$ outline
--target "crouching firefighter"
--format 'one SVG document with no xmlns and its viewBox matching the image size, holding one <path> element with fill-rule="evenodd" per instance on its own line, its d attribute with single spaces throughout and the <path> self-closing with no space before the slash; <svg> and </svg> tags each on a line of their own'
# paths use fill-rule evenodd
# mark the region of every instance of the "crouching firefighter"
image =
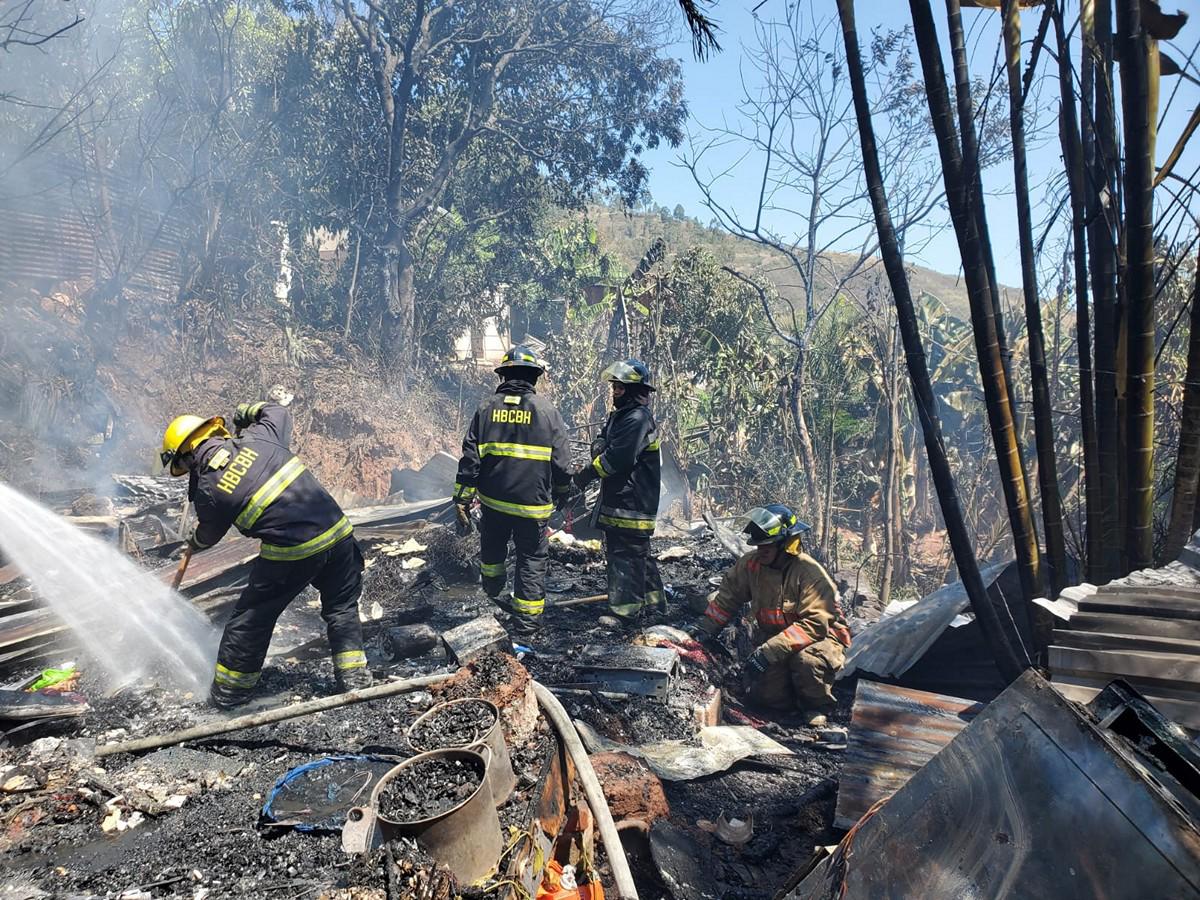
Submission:
<svg viewBox="0 0 1200 900">
<path fill-rule="evenodd" d="M 358 609 L 364 563 L 350 523 L 337 503 L 290 450 L 292 414 L 278 401 L 239 405 L 233 421 L 239 436 L 231 436 L 222 417 L 181 416 L 172 421 L 164 434 L 161 457 L 173 476 L 189 475 L 189 497 L 197 514 L 197 525 L 188 543 L 195 552 L 216 545 L 231 527 L 263 542 L 244 589 L 222 634 L 210 693 L 210 704 L 225 709 L 248 702 L 257 684 L 276 621 L 287 606 L 309 583 L 318 588 L 339 692 L 370 686 Z"/>
<path fill-rule="evenodd" d="M 460 522 L 469 527 L 468 509 L 477 497 L 481 507 L 480 536 L 481 582 L 487 597 L 511 614 L 512 630 L 525 634 L 535 632 L 545 605 L 544 587 L 548 558 L 546 524 L 555 507 L 564 505 L 571 494 L 570 452 L 566 426 L 552 402 L 535 394 L 536 382 L 546 369 L 545 363 L 530 349 L 520 346 L 510 349 L 495 370 L 501 381 L 494 395 L 479 406 L 464 438 L 454 492 Z M 511 600 L 501 599 L 507 583 L 506 562 L 510 538 L 516 549 L 515 582 Z"/>
<path fill-rule="evenodd" d="M 638 360 L 630 359 L 612 364 L 601 376 L 612 384 L 613 410 L 593 447 L 593 462 L 575 475 L 575 483 L 581 490 L 597 478 L 601 479 L 600 496 L 592 512 L 591 524 L 605 532 L 606 567 L 610 610 L 614 615 L 629 621 L 646 607 L 665 604 L 660 574 L 649 548 L 657 517 L 660 488 L 660 454 L 657 427 L 648 402 L 653 391 L 648 368 Z"/>
<path fill-rule="evenodd" d="M 744 519 L 743 531 L 755 550 L 741 557 L 725 575 L 719 590 L 710 595 L 705 615 L 689 629 L 700 641 L 709 641 L 735 620 L 745 603 L 750 603 L 757 648 L 744 664 L 749 698 L 754 704 L 777 709 L 800 711 L 808 725 L 821 726 L 835 703 L 832 693 L 833 683 L 844 662 L 844 650 L 850 646 L 850 633 L 840 609 L 834 584 L 822 566 L 801 550 L 801 535 L 810 528 L 782 503 L 751 509 Z"/>
</svg>

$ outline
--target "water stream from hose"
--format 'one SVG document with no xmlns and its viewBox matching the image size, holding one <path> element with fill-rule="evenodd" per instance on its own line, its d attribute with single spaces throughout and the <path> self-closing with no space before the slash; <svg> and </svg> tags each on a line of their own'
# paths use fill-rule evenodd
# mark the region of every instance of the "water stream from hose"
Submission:
<svg viewBox="0 0 1200 900">
<path fill-rule="evenodd" d="M 219 632 L 192 604 L 113 546 L 80 528 L 6 484 L 0 482 L 0 550 L 25 575 L 44 604 L 70 628 L 81 647 L 112 687 L 133 683 L 148 687 L 169 687 L 199 692 L 210 682 Z"/>
</svg>

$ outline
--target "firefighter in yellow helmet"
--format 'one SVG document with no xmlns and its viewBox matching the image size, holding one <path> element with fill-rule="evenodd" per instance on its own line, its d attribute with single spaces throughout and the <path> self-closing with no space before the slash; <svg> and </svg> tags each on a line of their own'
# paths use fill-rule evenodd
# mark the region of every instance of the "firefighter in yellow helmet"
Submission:
<svg viewBox="0 0 1200 900">
<path fill-rule="evenodd" d="M 772 504 L 750 510 L 745 516 L 743 531 L 754 550 L 741 557 L 725 575 L 719 590 L 711 594 L 704 616 L 688 629 L 701 641 L 711 640 L 736 619 L 743 606 L 749 602 L 758 647 L 745 663 L 749 699 L 756 704 L 777 709 L 800 709 L 809 725 L 822 726 L 835 703 L 831 690 L 850 643 L 850 633 L 839 606 L 836 588 L 823 567 L 801 549 L 801 535 L 810 529 L 784 504 Z"/>
<path fill-rule="evenodd" d="M 231 435 L 222 417 L 180 416 L 170 423 L 164 434 L 160 459 L 174 476 L 189 475 L 189 497 L 196 511 L 197 525 L 188 542 L 193 550 L 202 550 L 219 542 L 231 526 L 263 542 L 245 587 L 226 626 L 218 650 L 209 703 L 221 709 L 248 702 L 257 684 L 276 621 L 288 604 L 310 583 L 321 592 L 321 613 L 326 623 L 338 690 L 343 691 L 370 686 L 357 602 L 361 590 L 363 559 L 343 510 L 291 451 L 292 416 L 286 407 L 292 396 L 276 387 L 268 401 L 239 405 L 233 420 L 238 436 Z"/>
</svg>

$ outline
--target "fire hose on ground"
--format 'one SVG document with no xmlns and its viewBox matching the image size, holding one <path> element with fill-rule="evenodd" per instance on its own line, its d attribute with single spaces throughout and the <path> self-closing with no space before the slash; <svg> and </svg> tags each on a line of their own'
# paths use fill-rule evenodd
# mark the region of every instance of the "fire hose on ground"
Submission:
<svg viewBox="0 0 1200 900">
<path fill-rule="evenodd" d="M 600 784 L 587 753 L 568 715 L 559 702 L 545 686 L 533 680 L 533 686 L 537 700 L 562 742 L 573 762 L 587 801 L 593 815 L 609 860 L 619 900 L 638 900 L 638 895 L 619 835 Z"/>
</svg>

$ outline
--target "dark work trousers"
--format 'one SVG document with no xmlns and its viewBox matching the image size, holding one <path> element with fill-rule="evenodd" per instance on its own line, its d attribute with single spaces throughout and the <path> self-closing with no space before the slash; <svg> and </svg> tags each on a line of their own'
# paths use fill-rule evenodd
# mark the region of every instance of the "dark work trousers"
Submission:
<svg viewBox="0 0 1200 900">
<path fill-rule="evenodd" d="M 366 666 L 358 607 L 364 562 L 356 540 L 351 535 L 327 550 L 298 561 L 276 561 L 259 558 L 254 561 L 247 586 L 243 591 L 224 630 L 218 652 L 214 686 L 225 693 L 251 689 L 257 684 L 276 622 L 286 607 L 310 584 L 320 590 L 321 614 L 324 620 L 336 672 Z"/>
<path fill-rule="evenodd" d="M 548 561 L 548 540 L 546 534 L 545 521 L 505 514 L 484 506 L 481 511 L 480 535 L 481 583 L 486 594 L 493 599 L 500 598 L 507 582 L 505 566 L 510 538 L 515 546 L 516 554 L 515 576 L 512 609 L 517 614 L 536 616 L 543 612 L 545 600 L 544 588 Z"/>
<path fill-rule="evenodd" d="M 663 605 L 664 601 L 661 578 L 657 565 L 650 552 L 650 535 L 640 532 L 613 529 L 605 532 L 606 566 L 610 610 L 617 616 L 631 618 L 639 614 L 645 606 Z"/>
</svg>

